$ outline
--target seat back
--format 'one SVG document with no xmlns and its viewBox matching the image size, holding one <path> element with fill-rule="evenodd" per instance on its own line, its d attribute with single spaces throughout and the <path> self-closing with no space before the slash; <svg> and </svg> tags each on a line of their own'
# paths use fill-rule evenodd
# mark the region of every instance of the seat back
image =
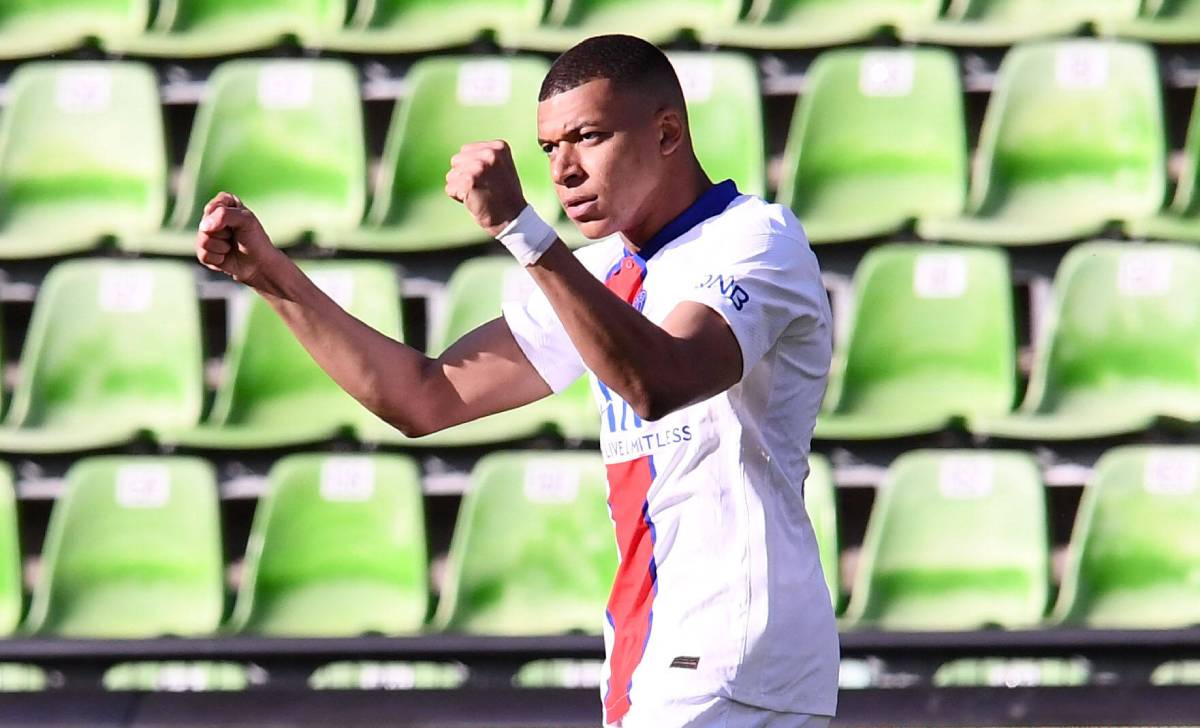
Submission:
<svg viewBox="0 0 1200 728">
<path fill-rule="evenodd" d="M 245 573 L 231 625 L 234 629 L 264 634 L 303 636 L 350 636 L 368 633 L 396 634 L 417 631 L 424 621 L 428 606 L 427 559 L 420 474 L 411 459 L 392 455 L 353 456 L 302 454 L 284 457 L 271 469 L 269 496 L 258 506 L 248 548 Z"/>
<path fill-rule="evenodd" d="M 1002 414 L 1011 410 L 1016 396 L 1015 337 L 1010 271 L 1006 255 L 997 249 L 936 247 L 896 244 L 875 247 L 865 255 L 856 273 L 853 316 L 846 348 L 829 394 L 833 413 L 849 413 L 865 410 L 928 411 L 935 407 L 949 415 Z"/>
<path fill-rule="evenodd" d="M 0 5 L 0 29 L 15 32 L 19 29 L 39 30 L 46 25 L 53 25 L 57 31 L 65 26 L 76 31 L 81 37 L 90 35 L 105 36 L 112 34 L 124 34 L 144 28 L 149 20 L 150 8 L 149 0 L 10 0 Z"/>
<path fill-rule="evenodd" d="M 1192 626 L 1200 622 L 1200 532 L 1195 525 L 1200 522 L 1200 447 L 1129 446 L 1112 449 L 1101 458 L 1083 495 L 1069 549 L 1066 570 L 1056 616 L 1067 623 L 1108 628 L 1170 628 Z"/>
<path fill-rule="evenodd" d="M 639 0 L 552 0 L 547 19 L 552 23 L 593 29 L 598 33 L 624 27 L 627 31 L 637 27 L 631 24 L 641 16 L 657 28 L 671 24 L 680 29 L 702 29 L 725 23 L 733 23 L 740 17 L 744 3 L 740 0 L 673 0 L 649 6 Z"/>
<path fill-rule="evenodd" d="M 21 617 L 23 602 L 22 562 L 18 531 L 15 490 L 11 468 L 6 465 L 0 466 L 0 636 L 7 636 L 15 630 Z"/>
<path fill-rule="evenodd" d="M 1044 490 L 1034 459 L 1025 453 L 992 451 L 912 451 L 894 462 L 880 488 L 868 526 L 847 617 L 855 624 L 893 629 L 975 629 L 989 625 L 1028 627 L 1038 623 L 1045 607 L 1050 580 Z"/>
<path fill-rule="evenodd" d="M 1005 57 L 983 123 L 971 194 L 971 208 L 985 216 L 1011 203 L 1053 218 L 1097 209 L 1112 219 L 1145 217 L 1159 210 L 1164 194 L 1165 146 L 1158 70 L 1150 47 L 1134 43 L 1082 39 L 1015 46 Z"/>
<path fill-rule="evenodd" d="M 39 634 L 72 637 L 146 638 L 165 635 L 202 636 L 216 632 L 224 607 L 222 551 L 215 472 L 206 461 L 184 457 L 131 457 L 107 456 L 81 460 L 69 469 L 64 493 L 54 505 L 43 551 L 43 576 L 34 591 L 27 628 Z"/>
<path fill-rule="evenodd" d="M 297 417 L 318 417 L 344 425 L 353 424 L 364 415 L 365 409 L 331 379 L 312 358 L 271 307 L 262 299 L 247 292 L 238 310 L 245 312 L 234 325 L 234 337 L 227 355 L 229 366 L 223 385 L 218 391 L 210 419 L 211 424 L 286 425 Z M 310 261 L 302 264 L 303 269 L 318 286 L 352 315 L 386 336 L 402 340 L 399 284 L 396 271 L 387 263 L 360 261 Z"/>
<path fill-rule="evenodd" d="M 361 105 L 355 69 L 343 60 L 233 60 L 220 65 L 208 80 L 208 95 L 200 105 L 183 166 L 178 200 L 172 215 L 172 226 L 187 229 L 197 225 L 205 205 L 219 190 L 235 191 L 247 206 L 255 210 L 268 233 L 282 238 L 313 230 L 353 228 L 361 221 L 365 203 L 365 156 Z"/>
<path fill-rule="evenodd" d="M 198 304 L 192 269 L 175 261 L 79 259 L 59 263 L 47 274 L 38 295 L 20 363 L 21 372 L 5 422 L 8 426 L 27 428 L 97 427 L 101 424 L 147 430 L 185 428 L 196 425 L 202 405 L 202 360 Z"/>
<path fill-rule="evenodd" d="M 1200 363 L 1194 353 L 1200 337 L 1200 291 L 1192 283 L 1200 273 L 1200 252 L 1189 246 L 1165 244 L 1130 245 L 1118 243 L 1095 242 L 1075 246 L 1064 258 L 1055 279 L 1055 296 L 1033 368 L 1025 409 L 1032 411 L 1053 411 L 1065 398 L 1084 391 L 1115 394 L 1137 385 L 1168 385 L 1180 390 L 1200 387 Z M 1171 399 L 1146 404 L 1170 407 Z"/>
<path fill-rule="evenodd" d="M 1081 24 L 1098 20 L 1118 20 L 1131 19 L 1137 15 L 1141 4 L 1138 0 L 1059 0 L 1049 3 L 1038 0 L 951 0 L 946 14 L 949 19 L 973 21 L 1029 22 L 1035 24 L 1049 22 L 1075 21 Z"/>
<path fill-rule="evenodd" d="M 818 544 L 821 565 L 835 611 L 840 603 L 840 581 L 839 544 L 836 500 L 832 469 L 828 460 L 820 455 L 810 455 L 808 459 L 810 471 L 804 486 L 804 501 Z"/>
<path fill-rule="evenodd" d="M 941 49 L 868 50 L 847 49 L 824 52 L 810 69 L 808 91 L 799 98 L 788 139 L 777 201 L 791 206 L 803 220 L 810 210 L 821 209 L 833 214 L 853 217 L 876 203 L 899 208 L 915 217 L 957 214 L 963 207 L 966 195 L 967 159 L 960 73 L 953 55 Z M 915 185 L 923 191 L 918 197 L 910 194 Z M 858 194 L 843 192 L 848 185 Z"/>
<path fill-rule="evenodd" d="M 167 165 L 157 82 L 150 67 L 134 62 L 46 61 L 25 63 L 17 68 L 8 84 L 9 97 L 0 126 L 0 233 L 53 236 L 54 231 L 84 229 L 96 236 L 157 228 L 165 217 Z"/>
<path fill-rule="evenodd" d="M 785 23 L 792 21 L 815 20 L 822 17 L 833 19 L 851 18 L 865 13 L 880 14 L 885 6 L 897 24 L 936 19 L 944 0 L 856 0 L 760 0 L 752 3 L 748 15 L 769 24 Z"/>
<path fill-rule="evenodd" d="M 697 157 L 711 179 L 718 181 L 728 178 L 733 179 L 742 193 L 760 195 L 765 194 L 765 158 L 761 97 L 756 66 L 750 58 L 741 54 L 712 52 L 677 52 L 670 55 L 686 98 L 689 128 Z"/>
<path fill-rule="evenodd" d="M 471 487 L 463 501 L 453 537 L 445 585 L 435 622 L 440 628 L 453 631 L 496 634 L 547 634 L 571 631 L 599 632 L 615 570 L 616 554 L 607 506 L 604 469 L 598 456 L 588 453 L 525 454 L 499 453 L 483 457 L 473 470 Z"/>
<path fill-rule="evenodd" d="M 451 157 L 466 143 L 487 139 L 506 139 L 510 145 L 525 196 L 548 220 L 556 220 L 560 213 L 546 159 L 536 142 L 536 101 L 540 84 L 549 66 L 542 60 L 533 57 L 487 59 L 443 57 L 425 59 L 414 64 L 407 77 L 409 95 L 396 105 L 380 168 L 379 183 L 367 221 L 381 225 L 401 223 L 412 205 L 432 206 L 444 211 L 438 216 L 457 219 L 464 214 L 459 204 L 444 195 L 445 177 Z"/>
<path fill-rule="evenodd" d="M 542 20 L 546 6 L 546 0 L 374 0 L 368 3 L 358 3 L 350 26 L 358 29 L 385 30 L 400 27 L 417 18 L 430 22 L 437 18 L 456 23 L 470 23 L 477 27 L 495 29 L 502 26 L 528 27 L 535 26 Z"/>
<path fill-rule="evenodd" d="M 306 32 L 335 30 L 343 25 L 347 19 L 347 0 L 159 0 L 159 9 L 154 20 L 154 29 L 159 32 L 186 31 L 205 26 L 236 26 L 247 18 L 264 13 L 289 16 L 293 19 L 293 29 L 298 35 Z"/>
</svg>

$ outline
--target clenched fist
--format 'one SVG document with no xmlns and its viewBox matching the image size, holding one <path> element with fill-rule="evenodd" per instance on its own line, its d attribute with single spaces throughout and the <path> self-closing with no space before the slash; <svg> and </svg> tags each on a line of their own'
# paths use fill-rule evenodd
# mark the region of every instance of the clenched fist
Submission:
<svg viewBox="0 0 1200 728">
<path fill-rule="evenodd" d="M 452 198 L 464 204 L 476 221 L 493 238 L 527 206 L 509 146 L 501 140 L 465 144 L 451 160 L 451 167 L 446 176 L 445 192 Z"/>
<path fill-rule="evenodd" d="M 274 246 L 254 213 L 244 206 L 238 196 L 222 191 L 206 204 L 198 230 L 196 242 L 196 254 L 200 262 L 210 269 L 225 273 L 235 280 L 256 287 L 261 286 L 264 269 L 284 254 Z"/>
</svg>

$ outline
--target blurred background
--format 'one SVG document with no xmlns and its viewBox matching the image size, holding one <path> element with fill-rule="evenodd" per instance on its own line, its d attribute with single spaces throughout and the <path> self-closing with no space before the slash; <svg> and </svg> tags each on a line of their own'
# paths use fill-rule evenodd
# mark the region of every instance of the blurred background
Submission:
<svg viewBox="0 0 1200 728">
<path fill-rule="evenodd" d="M 597 445 L 598 418 L 585 380 L 547 401 L 419 440 L 405 438 L 339 392 L 262 302 L 190 257 L 202 205 L 220 189 L 236 192 L 327 293 L 370 325 L 433 355 L 530 289 L 528 279 L 441 189 L 449 158 L 465 141 L 502 137 L 512 144 L 527 197 L 573 247 L 587 243 L 561 214 L 535 134 L 536 90 L 553 57 L 587 35 L 626 31 L 660 44 L 679 70 L 698 154 L 711 176 L 793 208 L 820 258 L 837 323 L 835 365 L 805 490 L 844 644 L 840 726 L 1200 725 L 1200 318 L 1200 114 L 1193 114 L 1200 73 L 1200 1 L 1178 0 L 0 0 L 0 342 L 3 358 L 0 502 L 0 726 L 597 726 L 601 620 L 615 561 Z"/>
</svg>

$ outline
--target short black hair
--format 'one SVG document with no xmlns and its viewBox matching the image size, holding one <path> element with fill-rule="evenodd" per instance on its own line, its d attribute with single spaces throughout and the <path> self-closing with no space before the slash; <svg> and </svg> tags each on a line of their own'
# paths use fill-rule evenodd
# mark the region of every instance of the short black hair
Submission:
<svg viewBox="0 0 1200 728">
<path fill-rule="evenodd" d="M 641 91 L 653 89 L 664 94 L 663 100 L 685 111 L 684 97 L 676 72 L 665 54 L 653 44 L 634 36 L 618 34 L 591 37 L 579 43 L 559 56 L 554 62 L 542 82 L 539 94 L 539 102 L 594 80 L 608 79 L 620 87 Z"/>
</svg>

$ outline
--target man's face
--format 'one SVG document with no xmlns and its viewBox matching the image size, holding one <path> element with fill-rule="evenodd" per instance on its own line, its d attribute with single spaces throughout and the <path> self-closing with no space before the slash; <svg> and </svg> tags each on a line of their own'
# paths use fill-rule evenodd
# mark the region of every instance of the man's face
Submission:
<svg viewBox="0 0 1200 728">
<path fill-rule="evenodd" d="M 604 79 L 589 82 L 538 103 L 538 139 L 548 158 L 558 196 L 567 214 L 586 237 L 595 239 L 635 227 L 653 205 L 652 194 L 665 170 L 659 122 L 651 100 L 615 88 L 610 80 Z"/>
</svg>

